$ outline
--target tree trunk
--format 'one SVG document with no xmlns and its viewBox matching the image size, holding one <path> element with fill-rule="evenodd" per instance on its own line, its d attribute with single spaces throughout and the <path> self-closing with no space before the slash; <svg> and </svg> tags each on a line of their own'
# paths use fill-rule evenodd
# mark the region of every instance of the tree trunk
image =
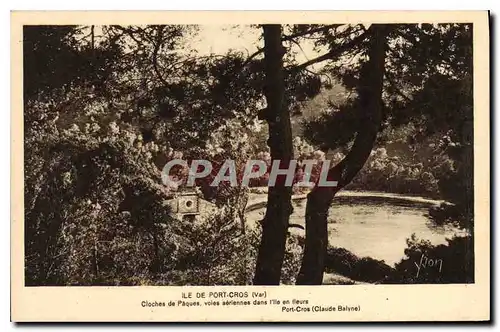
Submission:
<svg viewBox="0 0 500 332">
<path fill-rule="evenodd" d="M 283 62 L 283 56 L 285 52 L 281 39 L 281 25 L 264 25 L 263 30 L 264 40 L 265 68 L 266 80 L 264 92 L 267 102 L 267 107 L 265 117 L 269 126 L 269 143 L 272 160 L 280 160 L 282 167 L 287 167 L 293 155 L 291 128 L 289 111 L 285 103 L 285 92 Z M 253 284 L 258 285 L 279 285 L 282 265 L 284 259 L 287 231 L 291 209 L 291 187 L 287 187 L 284 182 L 278 178 L 274 187 L 269 187 L 267 209 L 262 225 L 263 231 L 256 265 L 256 269 Z"/>
<path fill-rule="evenodd" d="M 95 35 L 94 31 L 95 27 L 94 25 L 91 25 L 91 49 L 94 50 L 95 46 Z"/>
<path fill-rule="evenodd" d="M 336 193 L 350 182 L 360 170 L 370 155 L 377 136 L 382 116 L 382 96 L 387 30 L 386 26 L 375 24 L 369 28 L 370 42 L 368 53 L 369 59 L 363 66 L 360 72 L 358 91 L 359 101 L 360 125 L 353 146 L 345 158 L 328 172 L 328 180 L 338 180 L 338 187 L 315 187 L 308 195 L 306 209 L 306 235 L 304 253 L 302 264 L 297 280 L 297 284 L 304 285 L 318 285 L 322 283 L 325 259 L 328 243 L 328 211 Z"/>
</svg>

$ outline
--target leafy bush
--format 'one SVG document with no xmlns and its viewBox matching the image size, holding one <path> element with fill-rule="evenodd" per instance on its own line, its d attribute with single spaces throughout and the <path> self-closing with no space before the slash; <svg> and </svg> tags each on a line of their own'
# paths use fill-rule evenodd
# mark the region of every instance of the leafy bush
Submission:
<svg viewBox="0 0 500 332">
<path fill-rule="evenodd" d="M 261 229 L 256 227 L 247 227 L 243 229 L 240 223 L 235 222 L 234 216 L 225 208 L 206 219 L 200 220 L 188 226 L 183 232 L 187 235 L 189 248 L 184 256 L 180 257 L 173 271 L 168 272 L 165 276 L 165 280 L 171 280 L 175 274 L 175 285 L 245 285 L 252 284 L 261 236 Z M 295 284 L 295 279 L 298 273 L 302 256 L 303 242 L 298 236 L 292 235 L 287 238 L 285 256 L 282 268 L 281 283 L 286 284 Z M 154 284 L 165 284 L 160 281 Z"/>
<path fill-rule="evenodd" d="M 413 283 L 417 284 L 438 283 L 474 283 L 474 245 L 473 238 L 469 236 L 456 237 L 447 240 L 449 244 L 445 245 L 432 246 L 429 241 L 418 241 L 414 235 L 407 240 L 408 248 L 404 250 L 406 257 L 396 264 L 394 273 L 384 283 Z"/>
<path fill-rule="evenodd" d="M 294 285 L 301 266 L 304 244 L 304 239 L 302 236 L 291 234 L 287 238 L 285 256 L 282 268 L 281 281 L 282 284 L 290 285 Z"/>
<path fill-rule="evenodd" d="M 176 285 L 243 285 L 250 284 L 252 279 L 260 236 L 260 229 L 246 227 L 245 220 L 240 219 L 239 212 L 234 205 L 226 205 L 186 225 L 182 230 L 188 240 L 189 250 L 179 259 L 174 272 L 181 276 L 177 281 Z"/>
<path fill-rule="evenodd" d="M 183 246 L 184 239 L 176 229 L 180 224 L 173 223 L 168 208 L 164 203 L 170 194 L 161 184 L 160 173 L 154 163 L 154 156 L 158 151 L 158 146 L 152 142 L 144 142 L 140 133 L 125 123 L 118 121 L 119 115 L 106 109 L 99 98 L 84 101 L 85 90 L 81 89 L 61 97 L 56 90 L 48 101 L 27 101 L 25 105 L 25 186 L 25 273 L 27 285 L 122 285 L 141 284 L 154 278 L 154 275 L 173 268 Z M 63 111 L 66 106 L 82 110 L 71 117 Z"/>
<path fill-rule="evenodd" d="M 367 257 L 360 258 L 344 248 L 328 247 L 325 265 L 325 272 L 330 273 L 337 273 L 357 281 L 374 282 L 378 282 L 390 276 L 393 271 L 394 270 L 383 261 L 377 260 Z"/>
<path fill-rule="evenodd" d="M 36 285 L 134 284 L 163 269 L 169 269 L 175 261 L 177 250 L 182 239 L 168 234 L 179 234 L 175 229 L 178 225 L 172 222 L 168 207 L 162 204 L 168 196 L 158 181 L 159 174 L 140 159 L 133 159 L 118 146 L 110 142 L 99 142 L 90 140 L 81 145 L 71 141 L 61 141 L 49 148 L 51 157 L 47 159 L 48 173 L 46 182 L 27 183 L 27 187 L 36 187 L 36 194 L 26 200 L 31 203 L 25 213 L 26 235 L 26 284 Z"/>
<path fill-rule="evenodd" d="M 425 168 L 423 163 L 411 163 L 404 161 L 397 157 L 390 157 L 385 148 L 378 148 L 373 150 L 363 169 L 358 174 L 352 182 L 345 188 L 356 190 L 371 190 L 395 193 L 408 194 L 415 194 L 433 197 L 439 197 L 438 182 L 430 168 Z"/>
</svg>

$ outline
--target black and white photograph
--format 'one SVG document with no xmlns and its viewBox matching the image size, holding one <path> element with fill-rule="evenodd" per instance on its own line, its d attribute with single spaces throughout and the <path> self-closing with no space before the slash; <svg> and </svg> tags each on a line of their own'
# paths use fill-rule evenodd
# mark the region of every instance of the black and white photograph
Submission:
<svg viewBox="0 0 500 332">
<path fill-rule="evenodd" d="M 489 99 L 488 12 L 477 12 L 309 13 L 263 12 L 262 16 L 244 12 L 175 14 L 158 12 L 109 15 L 105 12 L 32 13 L 13 14 L 12 50 L 13 114 L 12 149 L 23 153 L 12 154 L 12 300 L 15 320 L 114 321 L 295 321 L 462 320 L 489 319 L 490 224 L 489 181 Z"/>
<path fill-rule="evenodd" d="M 412 24 L 178 25 L 23 25 L 23 47 L 25 286 L 108 286 L 425 284 L 474 283 L 474 209 L 473 24 L 462 23 L 419 23 Z M 320 185 L 321 176 L 335 185 Z"/>
</svg>

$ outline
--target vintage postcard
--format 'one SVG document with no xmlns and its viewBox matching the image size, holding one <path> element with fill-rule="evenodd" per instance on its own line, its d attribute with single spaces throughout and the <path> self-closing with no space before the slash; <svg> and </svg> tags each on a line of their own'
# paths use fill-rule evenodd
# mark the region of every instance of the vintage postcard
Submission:
<svg viewBox="0 0 500 332">
<path fill-rule="evenodd" d="M 488 11 L 242 12 L 28 12 L 11 13 L 12 109 L 11 320 L 18 322 L 132 322 L 147 321 L 170 322 L 267 322 L 490 321 L 490 158 L 489 15 Z"/>
</svg>

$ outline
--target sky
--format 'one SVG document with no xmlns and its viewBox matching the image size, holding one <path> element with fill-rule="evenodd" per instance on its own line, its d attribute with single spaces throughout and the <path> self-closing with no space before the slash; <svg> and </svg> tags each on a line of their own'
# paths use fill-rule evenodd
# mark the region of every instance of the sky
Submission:
<svg viewBox="0 0 500 332">
<path fill-rule="evenodd" d="M 251 55 L 259 49 L 263 47 L 262 32 L 261 28 L 254 27 L 247 25 L 200 25 L 197 34 L 193 37 L 188 39 L 186 51 L 194 50 L 201 56 L 226 54 L 229 50 L 241 51 Z M 301 40 L 300 47 L 294 44 L 291 45 L 291 50 L 295 55 L 297 62 L 301 63 L 319 56 L 327 52 L 326 49 L 319 51 L 315 50 L 312 42 Z M 95 26 L 95 32 L 98 40 L 102 33 L 102 26 Z M 88 29 L 83 29 L 81 33 L 81 37 L 88 35 L 91 31 Z M 319 63 L 308 68 L 313 69 L 319 69 L 323 64 Z"/>
<path fill-rule="evenodd" d="M 193 48 L 203 55 L 207 55 L 212 53 L 219 54 L 223 54 L 231 49 L 243 51 L 248 50 L 250 54 L 256 51 L 258 46 L 261 47 L 261 42 L 259 42 L 260 33 L 257 29 L 246 26 L 213 25 L 200 26 L 198 34 L 191 43 Z"/>
<path fill-rule="evenodd" d="M 258 38 L 262 35 L 261 29 L 249 26 L 219 25 L 202 25 L 200 28 L 197 36 L 191 40 L 189 44 L 193 49 L 197 50 L 200 55 L 221 54 L 225 54 L 230 50 L 234 50 L 246 52 L 250 55 L 254 53 L 259 48 L 263 47 L 263 40 Z M 300 49 L 297 45 L 292 45 L 292 51 L 297 53 L 296 58 L 300 63 L 316 57 L 322 54 L 322 52 L 318 52 L 313 49 L 312 43 L 303 42 Z"/>
</svg>

